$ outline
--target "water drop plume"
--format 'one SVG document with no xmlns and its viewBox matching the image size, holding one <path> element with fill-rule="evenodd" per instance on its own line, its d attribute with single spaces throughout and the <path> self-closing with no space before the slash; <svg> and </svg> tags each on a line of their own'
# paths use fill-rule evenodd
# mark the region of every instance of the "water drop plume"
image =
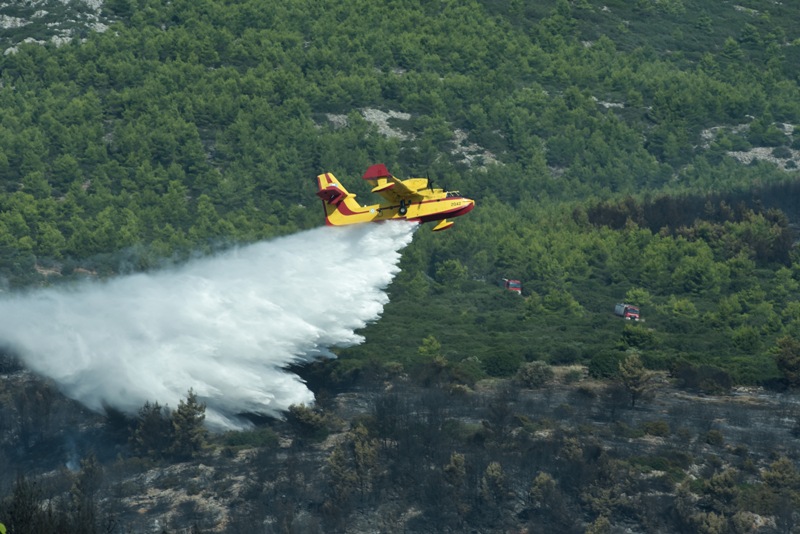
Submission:
<svg viewBox="0 0 800 534">
<path fill-rule="evenodd" d="M 65 394 L 98 411 L 106 404 L 133 414 L 148 400 L 175 408 L 191 387 L 207 405 L 207 421 L 215 428 L 238 428 L 245 424 L 238 413 L 277 415 L 295 403 L 313 403 L 313 395 L 299 377 L 285 369 L 289 364 L 308 362 L 336 347 L 350 346 L 364 341 L 355 331 L 378 319 L 388 299 L 385 290 L 398 271 L 400 252 L 411 240 L 416 224 L 400 222 L 390 224 L 323 227 L 230 250 L 217 256 L 194 260 L 174 269 L 8 295 L 0 301 L 0 341 L 13 349 L 31 369 L 54 380 Z"/>
</svg>

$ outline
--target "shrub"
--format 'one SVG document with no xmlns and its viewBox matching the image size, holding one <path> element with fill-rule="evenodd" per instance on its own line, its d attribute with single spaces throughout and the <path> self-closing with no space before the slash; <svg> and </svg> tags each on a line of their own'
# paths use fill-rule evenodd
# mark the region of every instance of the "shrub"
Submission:
<svg viewBox="0 0 800 534">
<path fill-rule="evenodd" d="M 581 358 L 581 353 L 576 347 L 570 346 L 560 346 L 562 347 L 555 348 L 551 354 L 549 359 L 552 364 L 559 365 L 567 365 L 579 362 Z"/>
<path fill-rule="evenodd" d="M 517 354 L 504 351 L 497 351 L 485 355 L 481 358 L 484 371 L 490 376 L 495 377 L 507 377 L 513 375 L 519 367 L 522 358 Z"/>
<path fill-rule="evenodd" d="M 230 431 L 223 434 L 220 437 L 221 442 L 226 446 L 231 447 L 273 447 L 277 445 L 278 441 L 278 436 L 274 431 L 268 428 L 257 428 L 240 431 Z"/>
<path fill-rule="evenodd" d="M 476 357 L 472 356 L 453 364 L 451 370 L 451 375 L 454 380 L 458 381 L 470 386 L 476 383 L 477 381 L 486 377 L 486 373 L 483 371 L 480 360 Z"/>
<path fill-rule="evenodd" d="M 542 361 L 536 361 L 522 364 L 518 370 L 516 376 L 516 380 L 526 388 L 534 388 L 541 387 L 554 378 L 554 372 L 550 365 Z"/>
<path fill-rule="evenodd" d="M 640 429 L 635 429 L 624 423 L 624 422 L 619 421 L 612 427 L 613 435 L 619 438 L 634 439 L 640 438 L 644 436 L 644 432 Z"/>
<path fill-rule="evenodd" d="M 741 136 L 737 135 L 733 135 L 726 138 L 731 142 L 730 150 L 735 151 L 746 151 L 751 149 L 752 145 L 747 139 Z"/>
<path fill-rule="evenodd" d="M 792 157 L 792 152 L 788 147 L 784 146 L 778 146 L 771 151 L 773 157 L 781 159 L 788 159 Z"/>
<path fill-rule="evenodd" d="M 588 365 L 588 369 L 589 375 L 595 378 L 612 378 L 617 376 L 619 372 L 619 365 L 625 358 L 625 354 L 617 351 L 612 351 L 608 352 L 603 352 L 593 356 Z"/>
<path fill-rule="evenodd" d="M 287 415 L 287 421 L 294 427 L 301 437 L 308 438 L 315 441 L 321 441 L 325 439 L 329 432 L 325 415 L 305 405 L 295 405 L 290 405 Z"/>
<path fill-rule="evenodd" d="M 626 324 L 623 329 L 622 337 L 625 344 L 630 347 L 643 349 L 654 348 L 658 343 L 655 332 L 652 330 L 640 325 Z"/>
<path fill-rule="evenodd" d="M 645 422 L 642 426 L 645 433 L 649 435 L 661 437 L 665 437 L 669 435 L 670 431 L 669 425 L 666 421 L 661 420 L 657 421 L 651 421 Z"/>
<path fill-rule="evenodd" d="M 724 437 L 721 431 L 713 429 L 706 433 L 704 440 L 708 444 L 714 446 L 721 446 L 724 442 Z"/>
</svg>

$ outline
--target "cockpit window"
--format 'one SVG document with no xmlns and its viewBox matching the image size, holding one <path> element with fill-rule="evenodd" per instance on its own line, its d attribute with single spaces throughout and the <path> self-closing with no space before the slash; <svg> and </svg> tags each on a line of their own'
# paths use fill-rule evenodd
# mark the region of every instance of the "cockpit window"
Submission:
<svg viewBox="0 0 800 534">
<path fill-rule="evenodd" d="M 449 191 L 446 193 L 446 197 L 448 198 L 457 197 L 461 197 L 461 196 L 460 192 L 456 191 Z"/>
</svg>

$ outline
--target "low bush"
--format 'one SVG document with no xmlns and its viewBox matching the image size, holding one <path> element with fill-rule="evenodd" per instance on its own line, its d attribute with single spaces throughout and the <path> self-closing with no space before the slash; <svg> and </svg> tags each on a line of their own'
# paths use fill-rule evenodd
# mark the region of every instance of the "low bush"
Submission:
<svg viewBox="0 0 800 534">
<path fill-rule="evenodd" d="M 543 386 L 554 378 L 554 372 L 550 365 L 542 361 L 535 361 L 522 364 L 518 370 L 516 375 L 516 379 L 523 387 L 530 388 L 537 388 Z"/>
</svg>

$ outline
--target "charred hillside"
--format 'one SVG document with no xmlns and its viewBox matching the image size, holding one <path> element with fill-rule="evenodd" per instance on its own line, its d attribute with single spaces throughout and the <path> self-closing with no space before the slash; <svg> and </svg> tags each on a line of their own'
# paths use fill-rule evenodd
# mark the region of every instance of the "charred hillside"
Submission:
<svg viewBox="0 0 800 534">
<path fill-rule="evenodd" d="M 582 368 L 539 368 L 535 386 L 518 379 L 481 382 L 470 388 L 438 382 L 422 388 L 401 377 L 358 381 L 350 391 L 322 397 L 317 408 L 293 408 L 286 421 L 263 421 L 252 430 L 211 435 L 183 461 L 155 449 L 137 449 L 136 436 L 143 417 L 121 426 L 112 416 L 90 415 L 62 400 L 54 401 L 63 411 L 51 409 L 47 431 L 25 434 L 21 424 L 45 392 L 55 398 L 59 395 L 21 371 L 4 376 L 4 390 L 25 401 L 3 405 L 3 420 L 11 423 L 3 438 L 5 484 L 13 489 L 2 502 L 0 513 L 13 532 L 25 532 L 20 517 L 37 517 L 40 525 L 66 525 L 74 531 L 150 532 L 156 525 L 165 532 L 251 532 L 255 530 L 319 532 L 435 532 L 471 530 L 484 533 L 523 529 L 580 532 L 603 527 L 607 531 L 664 532 L 697 531 L 711 522 L 728 531 L 778 532 L 793 521 L 794 511 L 781 504 L 796 490 L 800 475 L 795 468 L 800 408 L 791 395 L 739 389 L 727 395 L 710 396 L 676 388 L 669 377 L 653 374 L 633 398 L 630 381 L 589 379 Z"/>
</svg>

